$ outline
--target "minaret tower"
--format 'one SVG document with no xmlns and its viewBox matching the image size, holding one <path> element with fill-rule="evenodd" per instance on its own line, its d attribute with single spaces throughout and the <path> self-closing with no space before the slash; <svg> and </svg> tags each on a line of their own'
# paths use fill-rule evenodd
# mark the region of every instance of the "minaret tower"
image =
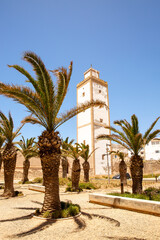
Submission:
<svg viewBox="0 0 160 240">
<path fill-rule="evenodd" d="M 91 169 L 91 175 L 103 175 L 107 174 L 108 168 L 107 166 L 109 165 L 109 173 L 111 168 L 111 161 L 110 155 L 107 156 L 106 148 L 108 147 L 110 151 L 110 141 L 106 140 L 96 140 L 96 137 L 101 134 L 110 134 L 110 130 L 103 127 L 110 126 L 109 98 L 108 97 L 108 84 L 104 81 L 99 78 L 99 72 L 91 67 L 84 74 L 84 80 L 77 85 L 77 105 L 83 103 L 87 101 L 96 100 L 100 100 L 105 102 L 107 106 L 102 108 L 93 107 L 77 115 L 77 142 L 82 143 L 89 144 L 91 153 L 96 147 L 97 149 L 92 155 L 89 161 Z M 104 155 L 106 156 L 101 156 Z"/>
</svg>

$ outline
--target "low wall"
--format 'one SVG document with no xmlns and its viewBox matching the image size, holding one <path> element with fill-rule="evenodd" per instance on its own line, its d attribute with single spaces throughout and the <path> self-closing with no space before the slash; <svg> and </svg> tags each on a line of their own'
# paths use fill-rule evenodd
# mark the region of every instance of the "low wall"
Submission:
<svg viewBox="0 0 160 240">
<path fill-rule="evenodd" d="M 89 201 L 90 203 L 94 203 L 102 205 L 110 206 L 115 208 L 119 208 L 134 211 L 139 212 L 160 216 L 160 202 L 147 200 L 135 199 L 130 198 L 122 197 L 115 196 L 102 194 L 96 193 L 91 193 L 93 194 L 89 194 Z"/>
</svg>

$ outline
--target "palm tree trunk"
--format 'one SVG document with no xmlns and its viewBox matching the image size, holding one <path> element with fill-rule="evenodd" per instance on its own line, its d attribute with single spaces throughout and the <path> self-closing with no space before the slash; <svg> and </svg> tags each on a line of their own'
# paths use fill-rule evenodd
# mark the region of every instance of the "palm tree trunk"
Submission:
<svg viewBox="0 0 160 240">
<path fill-rule="evenodd" d="M 17 154 L 16 150 L 14 146 L 10 144 L 8 144 L 5 149 L 3 153 L 3 157 L 4 171 L 4 181 L 5 183 L 4 192 L 2 196 L 7 197 L 11 197 L 15 196 L 13 181 L 14 181 L 14 176 L 16 164 L 16 160 Z"/>
<path fill-rule="evenodd" d="M 1 171 L 2 163 L 2 154 L 0 152 L 0 169 Z"/>
<path fill-rule="evenodd" d="M 71 176 L 72 182 L 72 189 L 75 191 L 79 190 L 79 185 L 80 175 L 80 171 L 81 171 L 79 159 L 75 159 L 74 161 L 73 159 L 72 170 L 72 178 Z"/>
<path fill-rule="evenodd" d="M 39 142 L 38 142 L 42 167 L 44 181 L 45 187 L 45 195 L 42 209 L 42 213 L 48 211 L 52 213 L 53 212 L 61 209 L 60 203 L 59 190 L 59 175 L 60 155 L 60 145 L 61 141 L 59 137 L 57 132 L 51 131 L 53 132 L 44 131 L 40 137 L 39 138 Z"/>
<path fill-rule="evenodd" d="M 89 175 L 90 165 L 88 161 L 86 161 L 81 165 L 83 165 L 84 175 L 84 182 L 89 182 Z"/>
<path fill-rule="evenodd" d="M 29 181 L 28 176 L 29 168 L 30 166 L 30 162 L 28 158 L 26 158 L 23 163 L 23 173 L 22 184 L 23 184 L 28 181 Z"/>
<path fill-rule="evenodd" d="M 141 194 L 142 192 L 142 188 L 143 172 L 143 159 L 138 155 L 133 155 L 131 158 L 131 165 L 130 169 L 132 178 L 132 193 L 137 194 Z"/>
<path fill-rule="evenodd" d="M 66 157 L 62 157 L 62 178 L 67 178 L 68 168 L 68 161 Z"/>
<path fill-rule="evenodd" d="M 120 180 L 122 185 L 123 183 L 123 187 L 125 185 L 127 185 L 127 179 L 126 175 L 127 171 L 127 166 L 124 160 L 121 160 L 120 164 L 119 162 L 119 166 Z"/>
</svg>

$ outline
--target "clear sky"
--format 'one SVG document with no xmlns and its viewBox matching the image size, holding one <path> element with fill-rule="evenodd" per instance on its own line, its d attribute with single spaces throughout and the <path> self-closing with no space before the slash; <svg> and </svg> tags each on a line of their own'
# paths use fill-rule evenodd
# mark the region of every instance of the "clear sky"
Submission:
<svg viewBox="0 0 160 240">
<path fill-rule="evenodd" d="M 22 60 L 22 52 L 30 50 L 38 54 L 42 59 L 48 69 L 54 69 L 61 66 L 68 67 L 72 59 L 73 61 L 73 72 L 68 93 L 61 110 L 62 112 L 76 105 L 76 86 L 84 77 L 83 73 L 92 65 L 96 70 L 100 71 L 100 78 L 108 82 L 109 90 L 110 114 L 112 124 L 114 120 L 126 119 L 130 121 L 131 114 L 135 114 L 139 117 L 140 128 L 143 133 L 160 114 L 160 0 L 48 0 L 0 0 L 0 81 L 11 84 L 25 84 L 25 78 L 15 70 L 7 67 L 7 64 L 18 64 L 24 67 L 32 74 L 32 69 L 26 62 Z M 0 96 L 0 110 L 6 114 L 11 111 L 15 124 L 15 129 L 19 126 L 21 121 L 28 113 L 24 107 L 3 96 Z M 59 130 L 63 138 L 68 137 L 76 139 L 76 117 L 65 123 Z M 43 129 L 34 125 L 28 124 L 20 132 L 27 138 L 40 135 Z M 158 122 L 156 128 L 160 128 L 160 122 Z"/>
</svg>

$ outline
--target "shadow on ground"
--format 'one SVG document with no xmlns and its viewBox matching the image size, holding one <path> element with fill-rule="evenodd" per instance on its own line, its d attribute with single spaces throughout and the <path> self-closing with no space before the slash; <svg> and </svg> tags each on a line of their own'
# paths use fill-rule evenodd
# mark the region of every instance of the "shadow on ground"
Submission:
<svg viewBox="0 0 160 240">
<path fill-rule="evenodd" d="M 103 219 L 106 221 L 111 223 L 115 225 L 115 227 L 119 227 L 120 226 L 120 222 L 114 219 L 107 217 L 103 215 L 87 213 L 82 211 L 81 213 L 82 215 L 78 217 L 73 218 L 74 221 L 77 225 L 76 229 L 73 232 L 84 230 L 86 227 L 86 223 L 83 217 L 83 216 L 88 218 L 91 220 L 96 217 L 97 218 Z M 33 228 L 27 231 L 21 232 L 21 233 L 8 236 L 8 237 L 13 238 L 19 238 L 31 235 L 44 230 L 57 222 L 57 220 L 44 220 L 44 222 Z M 11 222 L 15 221 L 24 220 L 29 220 L 32 218 L 32 214 L 31 214 L 15 218 L 0 220 L 1 224 L 3 222 L 7 222 L 11 221 Z M 19 208 L 15 208 L 18 209 L 30 210 L 34 210 L 37 208 L 33 208 L 21 207 Z M 42 203 L 35 201 L 31 201 L 37 204 L 42 205 Z M 133 239 L 127 239 L 127 238 L 123 240 L 132 240 Z M 118 239 L 116 240 L 122 240 L 122 239 L 117 238 Z M 137 240 L 141 240 L 139 239 L 134 239 Z M 113 239 L 117 239 L 115 238 L 113 238 Z"/>
</svg>

